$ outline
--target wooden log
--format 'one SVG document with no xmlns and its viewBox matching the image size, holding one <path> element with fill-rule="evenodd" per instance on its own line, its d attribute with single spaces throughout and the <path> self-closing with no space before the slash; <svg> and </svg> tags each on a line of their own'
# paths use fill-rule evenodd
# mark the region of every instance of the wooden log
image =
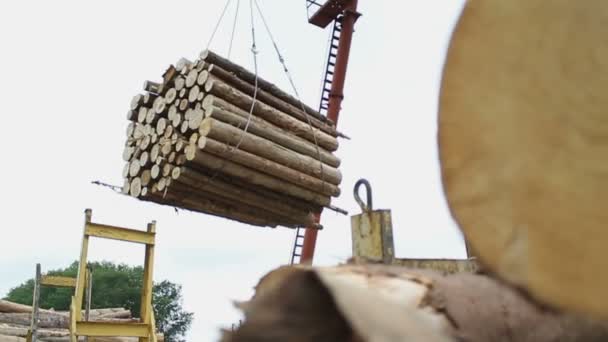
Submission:
<svg viewBox="0 0 608 342">
<path fill-rule="evenodd" d="M 38 318 L 38 327 L 41 328 L 68 329 L 69 325 L 69 315 L 65 312 L 54 312 L 40 312 Z M 115 322 L 129 322 L 133 321 L 130 310 L 123 309 L 120 311 L 107 313 L 102 315 L 96 310 L 91 310 L 90 318 L 92 321 Z M 32 313 L 0 313 L 0 324 L 18 325 L 30 327 Z"/>
<path fill-rule="evenodd" d="M 250 201 L 228 192 L 223 192 L 209 191 L 209 188 L 192 188 L 193 182 L 187 178 L 173 180 L 168 187 L 169 191 L 177 191 L 180 193 L 189 192 L 197 195 L 196 196 L 210 200 L 220 205 L 234 207 L 252 216 L 261 218 L 270 222 L 292 228 L 300 226 L 305 227 L 314 223 L 314 216 L 312 213 L 298 212 L 291 210 L 288 212 L 278 212 L 273 203 L 258 196 L 257 201 Z M 265 201 L 268 206 L 262 206 L 260 201 Z"/>
<path fill-rule="evenodd" d="M 221 172 L 231 176 L 268 189 L 284 194 L 305 200 L 324 207 L 330 206 L 330 198 L 327 196 L 323 196 L 311 191 L 274 177 L 272 177 L 258 171 L 247 168 L 231 161 L 225 160 L 203 151 L 198 151 L 192 156 L 185 155 L 191 163 L 216 172 Z"/>
<path fill-rule="evenodd" d="M 153 165 L 150 171 L 151 178 L 154 180 L 159 179 L 159 178 L 161 174 L 161 165 L 156 164 L 154 165 Z"/>
<path fill-rule="evenodd" d="M 0 342 L 26 342 L 26 339 L 21 337 L 16 336 L 0 335 Z"/>
<path fill-rule="evenodd" d="M 134 177 L 138 175 L 141 169 L 141 165 L 138 158 L 133 158 L 130 164 L 129 172 L 129 176 L 132 177 Z"/>
<path fill-rule="evenodd" d="M 130 185 L 130 187 L 129 194 L 134 197 L 138 198 L 141 194 L 142 185 L 140 177 L 135 177 L 131 180 Z"/>
<path fill-rule="evenodd" d="M 141 178 L 141 182 L 144 187 L 149 185 L 152 179 L 151 174 L 151 170 L 147 169 L 143 171 L 140 178 Z"/>
<path fill-rule="evenodd" d="M 165 87 L 166 88 L 167 88 L 173 85 L 175 79 L 178 75 L 179 74 L 176 68 L 172 65 L 171 64 L 163 74 L 163 83 Z"/>
<path fill-rule="evenodd" d="M 170 121 L 172 121 L 175 115 L 177 115 L 178 111 L 178 109 L 176 105 L 171 105 L 168 110 L 167 119 Z"/>
<path fill-rule="evenodd" d="M 163 135 L 164 132 L 166 127 L 167 123 L 165 118 L 161 118 L 157 121 L 156 126 L 156 133 L 159 135 Z"/>
<path fill-rule="evenodd" d="M 205 117 L 205 112 L 201 109 L 197 109 L 193 111 L 191 116 L 188 121 L 188 126 L 190 130 L 198 130 L 202 122 Z"/>
<path fill-rule="evenodd" d="M 180 132 L 183 134 L 187 134 L 190 130 L 189 125 L 189 121 L 187 120 L 185 120 L 181 123 L 180 128 Z"/>
<path fill-rule="evenodd" d="M 221 158 L 230 160 L 240 164 L 276 177 L 319 193 L 323 195 L 337 197 L 340 193 L 340 189 L 336 186 L 327 182 L 323 182 L 317 178 L 307 175 L 285 166 L 259 156 L 227 145 L 207 137 L 200 137 L 198 141 L 198 148 L 211 153 Z"/>
<path fill-rule="evenodd" d="M 562 0 L 540 3 L 519 0 L 506 2 L 486 1 L 468 2 L 454 32 L 449 48 L 441 86 L 438 138 L 443 184 L 450 210 L 476 256 L 489 269 L 510 282 L 527 290 L 533 297 L 550 305 L 608 319 L 608 273 L 601 271 L 606 269 L 606 246 L 608 242 L 608 216 L 604 203 L 608 202 L 607 161 L 604 157 L 608 151 L 608 117 L 604 113 L 608 105 L 605 91 L 608 86 L 608 49 L 605 43 L 605 21 L 608 17 L 608 2 L 598 0 L 581 2 Z"/>
<path fill-rule="evenodd" d="M 148 110 L 146 115 L 145 122 L 147 124 L 154 124 L 160 117 L 155 111 L 149 110 Z"/>
<path fill-rule="evenodd" d="M 291 168 L 312 176 L 335 185 L 339 185 L 341 181 L 342 176 L 339 170 L 312 158 L 287 149 L 266 139 L 251 134 L 212 118 L 208 118 L 203 121 L 199 130 L 200 136 L 204 136 L 235 146 L 239 143 L 239 148 Z"/>
<path fill-rule="evenodd" d="M 191 88 L 197 83 L 198 75 L 198 70 L 194 69 L 193 69 L 191 70 L 190 70 L 186 78 L 186 81 L 185 85 L 187 88 Z"/>
<path fill-rule="evenodd" d="M 124 308 L 103 308 L 101 309 L 94 309 L 90 311 L 91 317 L 116 318 L 126 318 L 131 317 L 131 311 Z M 0 313 L 31 313 L 33 309 L 30 305 L 25 305 L 12 302 L 5 300 L 0 299 Z M 40 314 L 59 315 L 69 315 L 69 312 L 62 311 L 46 310 L 47 309 L 39 309 Z"/>
<path fill-rule="evenodd" d="M 175 80 L 175 87 L 176 91 L 180 92 L 181 95 L 181 89 L 182 91 L 185 87 L 185 78 L 181 76 L 177 76 Z M 180 95 L 180 97 L 184 97 L 182 96 Z"/>
<path fill-rule="evenodd" d="M 125 147 L 123 150 L 122 159 L 125 161 L 130 161 L 132 156 L 133 156 L 135 149 L 135 147 L 129 146 L 125 146 Z"/>
<path fill-rule="evenodd" d="M 168 104 L 173 104 L 177 97 L 177 91 L 175 88 L 171 88 L 169 89 L 168 89 L 165 95 L 165 102 Z"/>
<path fill-rule="evenodd" d="M 202 70 L 203 71 L 199 71 L 199 75 L 198 75 L 196 83 L 200 86 L 204 86 L 204 85 L 208 78 L 209 74 L 209 72 Z"/>
<path fill-rule="evenodd" d="M 142 151 L 147 151 L 151 144 L 151 133 L 148 135 L 144 136 L 139 147 Z"/>
<path fill-rule="evenodd" d="M 224 58 L 209 50 L 206 50 L 200 53 L 200 59 L 209 64 L 214 64 L 228 71 L 233 73 L 238 77 L 252 84 L 255 84 L 256 75 L 244 68 Z M 302 104 L 299 100 L 285 92 L 273 84 L 258 76 L 258 86 L 265 91 L 282 100 L 298 108 L 300 108 Z M 306 112 L 322 121 L 326 121 L 330 124 L 334 124 L 332 122 L 309 106 L 303 103 Z"/>
<path fill-rule="evenodd" d="M 138 111 L 137 120 L 137 122 L 142 123 L 144 123 L 147 116 L 148 110 L 148 108 L 144 107 L 140 107 Z"/>
<path fill-rule="evenodd" d="M 39 313 L 38 322 L 38 327 L 43 328 L 67 328 L 69 323 L 69 316 L 57 313 Z M 15 325 L 30 326 L 31 321 L 31 313 L 0 313 L 0 323 Z"/>
<path fill-rule="evenodd" d="M 137 123 L 131 122 L 127 125 L 126 134 L 128 139 L 129 138 L 133 137 L 133 134 Z"/>
<path fill-rule="evenodd" d="M 161 94 L 162 86 L 162 84 L 146 80 L 144 83 L 143 89 L 148 92 L 153 93 L 158 95 Z"/>
<path fill-rule="evenodd" d="M 136 110 L 129 109 L 126 116 L 128 121 L 137 121 L 137 115 L 139 110 L 139 106 Z"/>
<path fill-rule="evenodd" d="M 297 209 L 285 203 L 268 198 L 246 188 L 236 186 L 217 178 L 213 178 L 205 174 L 186 167 L 182 167 L 173 169 L 172 177 L 178 184 L 183 184 L 191 189 L 198 189 L 217 196 L 224 197 L 225 199 L 270 212 L 274 215 L 290 218 L 292 221 L 301 223 L 304 226 L 314 224 L 314 217 L 313 213 Z"/>
<path fill-rule="evenodd" d="M 150 93 L 147 93 L 144 95 L 143 104 L 149 107 L 151 107 L 154 101 L 158 96 L 158 95 Z"/>
<path fill-rule="evenodd" d="M 311 336 L 310 340 L 329 341 L 423 341 L 443 342 L 456 341 L 479 342 L 553 342 L 604 341 L 608 339 L 608 324 L 571 314 L 552 311 L 533 302 L 528 297 L 490 277 L 477 274 L 460 274 L 446 275 L 436 272 L 381 265 L 346 265 L 334 267 L 282 267 L 264 276 L 256 287 L 256 292 L 251 300 L 240 305 L 245 315 L 245 321 L 233 332 L 225 332 L 222 342 L 256 341 L 299 341 L 301 336 Z"/>
<path fill-rule="evenodd" d="M 179 106 L 179 110 L 182 112 L 184 112 L 188 109 L 189 103 L 187 99 L 181 99 L 180 102 Z"/>
<path fill-rule="evenodd" d="M 337 135 L 334 125 L 318 119 L 315 116 L 303 111 L 302 106 L 298 105 L 297 107 L 286 102 L 278 98 L 258 87 L 257 94 L 255 93 L 255 86 L 239 78 L 234 74 L 227 71 L 216 65 L 211 64 L 207 68 L 207 72 L 234 87 L 240 91 L 252 97 L 256 95 L 256 99 L 283 112 L 292 116 L 297 119 L 306 123 L 310 123 L 313 127 L 318 128 L 324 132 L 333 136 Z"/>
<path fill-rule="evenodd" d="M 143 200 L 149 201 L 164 205 L 168 205 L 207 214 L 217 216 L 252 225 L 266 227 L 264 226 L 276 227 L 276 224 L 252 215 L 241 208 L 237 208 L 233 206 L 223 205 L 204 198 L 196 197 L 191 193 L 183 193 L 177 194 L 177 192 L 173 193 L 168 192 L 163 195 L 162 190 L 157 192 L 148 194 Z"/>
<path fill-rule="evenodd" d="M 179 113 L 174 116 L 172 121 L 171 124 L 174 128 L 179 128 L 181 125 L 183 118 L 183 116 Z"/>
<path fill-rule="evenodd" d="M 163 115 L 168 108 L 167 105 L 167 103 L 164 98 L 165 97 L 159 96 L 155 101 L 153 105 L 154 111 L 155 113 L 159 115 Z"/>
<path fill-rule="evenodd" d="M 188 100 L 191 104 L 192 103 L 196 102 L 200 93 L 201 89 L 198 85 L 195 85 L 189 90 L 188 95 Z"/>
<path fill-rule="evenodd" d="M 132 99 L 130 105 L 130 110 L 134 112 L 138 110 L 141 105 L 143 105 L 144 96 L 140 94 L 136 94 Z"/>
<path fill-rule="evenodd" d="M 143 151 L 139 158 L 138 162 L 139 162 L 141 168 L 144 168 L 148 166 L 148 164 L 150 164 L 149 152 L 147 151 Z"/>
<path fill-rule="evenodd" d="M 286 132 L 262 119 L 252 116 L 251 118 L 245 117 L 221 108 L 208 104 L 203 117 L 210 118 L 214 118 L 221 121 L 243 129 L 247 126 L 247 131 L 256 135 L 274 142 L 282 146 L 321 161 L 333 167 L 339 167 L 340 163 L 340 159 L 322 148 L 316 146 L 312 143 L 299 137 L 287 134 Z"/>
<path fill-rule="evenodd" d="M 175 132 L 174 127 L 171 125 L 167 125 L 167 126 L 163 135 L 164 138 L 169 139 Z"/>
<path fill-rule="evenodd" d="M 195 67 L 199 73 L 204 70 L 207 64 L 202 60 L 198 59 L 196 63 L 196 67 Z"/>
<path fill-rule="evenodd" d="M 180 58 L 176 64 L 176 69 L 181 72 L 180 73 L 184 74 L 183 70 L 188 70 L 192 68 L 193 64 L 193 62 L 185 58 Z"/>
<path fill-rule="evenodd" d="M 127 178 L 129 176 L 130 166 L 130 162 L 131 161 L 127 162 L 123 168 L 122 174 L 123 178 Z"/>
<path fill-rule="evenodd" d="M 261 102 L 255 101 L 253 108 L 253 114 L 265 119 L 282 128 L 296 135 L 301 136 L 315 143 L 329 151 L 333 151 L 337 150 L 339 144 L 336 138 L 306 123 L 292 117 L 272 107 Z M 204 91 L 219 97 L 247 111 L 249 111 L 254 102 L 252 97 L 232 87 L 226 83 L 216 78 L 211 77 L 206 83 Z"/>
<path fill-rule="evenodd" d="M 150 152 L 150 159 L 155 162 L 158 158 L 160 156 L 160 152 L 161 146 L 160 142 L 158 143 L 156 143 L 151 147 Z"/>
</svg>

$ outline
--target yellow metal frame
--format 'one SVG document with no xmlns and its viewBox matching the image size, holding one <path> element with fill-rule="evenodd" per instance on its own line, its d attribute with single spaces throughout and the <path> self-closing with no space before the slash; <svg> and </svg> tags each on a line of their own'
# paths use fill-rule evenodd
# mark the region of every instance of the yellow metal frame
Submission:
<svg viewBox="0 0 608 342">
<path fill-rule="evenodd" d="M 100 224 L 91 222 L 92 218 L 92 210 L 88 208 L 85 212 L 85 224 L 75 292 L 70 307 L 70 342 L 78 342 L 78 336 L 103 337 L 113 336 L 118 337 L 138 337 L 140 342 L 157 342 L 156 329 L 152 304 L 153 268 L 156 222 L 152 221 L 147 227 L 147 231 L 143 231 Z M 91 237 L 110 239 L 145 244 L 145 251 L 144 270 L 141 299 L 140 322 L 136 323 L 92 322 L 83 321 L 81 308 L 83 303 L 87 260 L 89 239 Z"/>
<path fill-rule="evenodd" d="M 43 286 L 56 287 L 60 287 L 75 288 L 76 286 L 76 278 L 57 276 L 53 276 L 43 275 L 40 284 Z"/>
</svg>

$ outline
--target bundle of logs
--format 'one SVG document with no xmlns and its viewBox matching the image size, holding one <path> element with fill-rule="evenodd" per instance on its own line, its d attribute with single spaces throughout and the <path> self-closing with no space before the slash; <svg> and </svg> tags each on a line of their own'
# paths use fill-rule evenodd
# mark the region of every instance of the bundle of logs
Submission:
<svg viewBox="0 0 608 342">
<path fill-rule="evenodd" d="M 32 307 L 4 300 L 0 300 L 0 342 L 25 342 L 31 322 Z M 69 334 L 69 312 L 40 309 L 39 313 L 38 332 L 38 337 L 40 341 L 47 342 L 66 342 L 70 341 Z M 89 317 L 91 321 L 116 322 L 122 322 L 129 323 L 139 321 L 131 316 L 131 311 L 123 308 L 104 308 L 90 310 Z M 96 338 L 95 341 L 104 342 L 135 342 L 138 338 L 118 337 L 107 337 L 105 338 Z M 158 334 L 159 341 L 163 341 L 163 336 Z"/>
<path fill-rule="evenodd" d="M 160 83 L 148 81 L 144 84 L 145 94 L 138 94 L 133 99 L 127 116 L 130 121 L 123 158 L 127 163 L 123 169 L 124 182 L 123 193 L 148 201 L 223 217 L 253 225 L 274 227 L 279 226 L 294 227 L 314 225 L 314 215 L 325 207 L 341 211 L 331 206 L 331 198 L 340 195 L 341 174 L 338 168 L 341 161 L 332 153 L 338 149 L 338 134 L 334 124 L 316 111 L 255 74 L 210 51 L 204 51 L 196 61 L 181 60 L 167 69 Z"/>
</svg>

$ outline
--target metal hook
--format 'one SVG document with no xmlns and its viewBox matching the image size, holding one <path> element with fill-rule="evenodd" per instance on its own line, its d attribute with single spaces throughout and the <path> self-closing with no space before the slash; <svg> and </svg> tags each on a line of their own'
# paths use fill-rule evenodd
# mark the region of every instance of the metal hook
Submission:
<svg viewBox="0 0 608 342">
<path fill-rule="evenodd" d="M 354 187 L 354 196 L 356 201 L 364 212 L 367 211 L 371 211 L 373 207 L 372 206 L 372 191 L 370 183 L 365 179 L 361 179 L 356 182 L 356 183 Z M 364 185 L 366 189 L 366 194 L 367 204 L 364 203 L 361 199 L 359 195 L 359 189 L 361 185 Z"/>
</svg>

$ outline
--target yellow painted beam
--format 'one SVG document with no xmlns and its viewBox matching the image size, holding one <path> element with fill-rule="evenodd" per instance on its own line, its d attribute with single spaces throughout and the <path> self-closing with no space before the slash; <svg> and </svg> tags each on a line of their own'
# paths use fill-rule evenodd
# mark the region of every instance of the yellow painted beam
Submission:
<svg viewBox="0 0 608 342">
<path fill-rule="evenodd" d="M 60 287 L 76 287 L 76 278 L 65 277 L 57 276 L 42 276 L 41 283 L 41 285 L 45 286 Z"/>
<path fill-rule="evenodd" d="M 103 322 L 76 322 L 76 335 L 81 336 L 104 337 L 110 337 L 114 336 L 121 337 L 149 337 L 149 325 L 141 323 L 125 323 Z"/>
<path fill-rule="evenodd" d="M 85 231 L 85 235 L 108 239 L 118 240 L 149 245 L 154 245 L 155 233 L 131 229 L 117 227 L 94 223 L 87 223 Z"/>
<path fill-rule="evenodd" d="M 75 309 L 73 313 L 76 321 L 80 321 L 82 317 L 81 311 L 82 307 L 84 291 L 85 287 L 86 269 L 88 253 L 89 236 L 86 235 L 86 229 L 87 225 L 91 223 L 92 217 L 92 209 L 85 209 L 85 233 L 82 240 L 81 253 L 79 261 L 79 268 L 77 276 L 77 284 L 75 290 L 74 303 Z"/>
</svg>

